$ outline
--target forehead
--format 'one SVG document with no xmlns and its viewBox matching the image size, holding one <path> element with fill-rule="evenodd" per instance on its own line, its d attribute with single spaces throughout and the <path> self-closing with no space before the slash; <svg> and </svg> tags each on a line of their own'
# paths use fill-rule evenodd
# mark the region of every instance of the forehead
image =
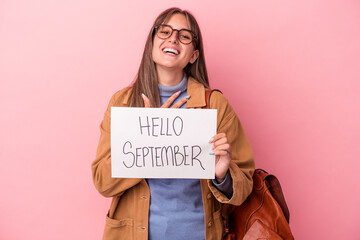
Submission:
<svg viewBox="0 0 360 240">
<path fill-rule="evenodd" d="M 165 22 L 164 23 L 171 26 L 175 29 L 190 29 L 189 24 L 185 16 L 185 15 L 177 13 L 178 14 L 175 14 L 171 15 L 169 19 Z"/>
</svg>

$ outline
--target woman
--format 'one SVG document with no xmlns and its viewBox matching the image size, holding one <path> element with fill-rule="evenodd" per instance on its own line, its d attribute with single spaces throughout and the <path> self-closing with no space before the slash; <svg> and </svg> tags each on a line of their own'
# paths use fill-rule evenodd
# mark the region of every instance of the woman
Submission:
<svg viewBox="0 0 360 240">
<path fill-rule="evenodd" d="M 251 149 L 237 116 L 223 95 L 217 92 L 212 93 L 210 108 L 217 109 L 217 134 L 208 142 L 213 145 L 213 153 L 216 158 L 215 174 L 216 179 L 212 180 L 196 179 L 139 179 L 111 178 L 110 119 L 110 106 L 124 107 L 201 108 L 205 106 L 205 91 L 209 86 L 205 63 L 202 39 L 199 27 L 195 19 L 189 12 L 174 7 L 166 10 L 158 16 L 148 36 L 140 67 L 134 84 L 115 93 L 111 99 L 100 128 L 101 134 L 96 157 L 92 165 L 93 178 L 96 188 L 102 195 L 113 198 L 106 220 L 104 239 L 108 240 L 115 239 L 149 239 L 153 240 L 164 239 L 221 239 L 224 233 L 222 214 L 226 216 L 223 206 L 229 204 L 240 205 L 250 193 L 252 188 L 252 176 L 254 169 L 254 163 Z"/>
</svg>

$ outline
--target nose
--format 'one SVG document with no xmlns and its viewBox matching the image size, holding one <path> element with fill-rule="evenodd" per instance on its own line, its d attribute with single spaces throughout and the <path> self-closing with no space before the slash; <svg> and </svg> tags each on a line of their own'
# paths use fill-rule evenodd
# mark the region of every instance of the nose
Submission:
<svg viewBox="0 0 360 240">
<path fill-rule="evenodd" d="M 179 32 L 177 30 L 173 30 L 173 31 L 170 37 L 169 36 L 169 41 L 176 43 L 178 42 L 178 36 Z"/>
</svg>

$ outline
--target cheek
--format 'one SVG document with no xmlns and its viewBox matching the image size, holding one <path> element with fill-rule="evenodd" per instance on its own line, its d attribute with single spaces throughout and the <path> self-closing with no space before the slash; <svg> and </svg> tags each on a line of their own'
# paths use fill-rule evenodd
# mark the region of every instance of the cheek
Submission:
<svg viewBox="0 0 360 240">
<path fill-rule="evenodd" d="M 160 60 L 160 52 L 157 50 L 155 49 L 157 48 L 153 48 L 152 51 L 152 55 L 151 57 L 153 62 L 158 63 Z"/>
<path fill-rule="evenodd" d="M 155 54 L 154 48 L 153 46 L 152 51 L 152 59 L 156 53 Z"/>
<path fill-rule="evenodd" d="M 153 51 L 155 47 L 155 49 L 159 49 L 160 45 L 165 41 L 161 39 L 159 39 L 159 38 L 155 36 L 153 40 Z"/>
<path fill-rule="evenodd" d="M 154 40 L 152 50 L 152 58 L 153 62 L 155 59 L 153 58 L 156 58 L 158 54 L 159 54 L 157 50 L 159 49 L 158 46 L 157 42 Z"/>
<path fill-rule="evenodd" d="M 160 46 L 162 42 L 158 39 L 155 37 L 153 41 L 152 54 L 152 56 L 156 56 L 159 55 L 161 50 L 160 51 Z"/>
<path fill-rule="evenodd" d="M 194 52 L 194 49 L 192 48 L 190 49 L 188 49 L 186 53 L 187 58 L 189 59 L 193 56 Z"/>
</svg>

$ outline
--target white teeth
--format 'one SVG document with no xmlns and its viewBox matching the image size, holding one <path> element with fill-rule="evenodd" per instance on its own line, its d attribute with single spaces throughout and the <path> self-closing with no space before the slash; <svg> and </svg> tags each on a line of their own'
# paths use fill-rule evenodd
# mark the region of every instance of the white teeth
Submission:
<svg viewBox="0 0 360 240">
<path fill-rule="evenodd" d="M 172 53 L 176 55 L 180 54 L 179 53 L 176 49 L 169 48 L 165 48 L 164 47 L 163 52 Z"/>
</svg>

